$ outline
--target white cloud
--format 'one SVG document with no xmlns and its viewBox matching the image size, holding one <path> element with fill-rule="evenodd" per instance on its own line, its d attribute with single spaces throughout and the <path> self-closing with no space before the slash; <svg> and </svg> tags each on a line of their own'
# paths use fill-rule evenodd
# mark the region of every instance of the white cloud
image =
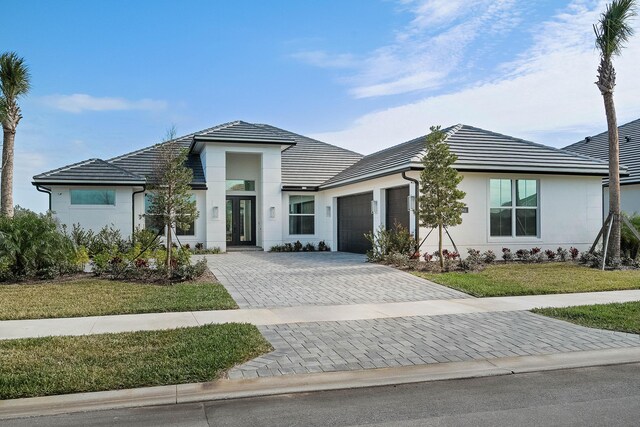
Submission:
<svg viewBox="0 0 640 427">
<path fill-rule="evenodd" d="M 400 8 L 413 15 L 413 19 L 403 28 L 395 33 L 389 43 L 363 55 L 344 53 L 332 55 L 324 51 L 313 51 L 297 53 L 294 57 L 311 65 L 326 68 L 349 68 L 353 74 L 341 80 L 350 85 L 349 93 L 356 98 L 366 98 L 407 93 L 422 90 L 439 88 L 448 82 L 451 75 L 459 72 L 465 65 L 465 54 L 479 38 L 494 38 L 502 36 L 519 23 L 519 8 L 514 0 L 400 0 Z"/>
<path fill-rule="evenodd" d="M 124 98 L 110 97 L 96 97 L 86 94 L 73 94 L 69 95 L 53 95 L 43 97 L 42 101 L 47 105 L 53 108 L 68 112 L 77 113 L 88 111 L 115 111 L 138 110 L 153 111 L 166 109 L 167 105 L 166 101 L 149 99 L 133 100 L 128 100 Z"/>
<path fill-rule="evenodd" d="M 604 4 L 593 5 L 575 0 L 570 6 L 537 29 L 534 44 L 515 60 L 500 67 L 501 77 L 455 92 L 425 98 L 416 102 L 367 114 L 357 119 L 346 130 L 314 134 L 315 138 L 350 148 L 363 153 L 369 153 L 426 133 L 430 125 L 439 124 L 446 126 L 463 123 L 513 135 L 556 146 L 564 146 L 586 136 L 607 130 L 601 96 L 594 84 L 599 56 L 594 49 L 591 24 L 595 22 Z M 613 60 L 618 76 L 615 98 L 620 123 L 640 117 L 640 39 L 636 37 L 629 42 L 622 56 Z"/>
</svg>

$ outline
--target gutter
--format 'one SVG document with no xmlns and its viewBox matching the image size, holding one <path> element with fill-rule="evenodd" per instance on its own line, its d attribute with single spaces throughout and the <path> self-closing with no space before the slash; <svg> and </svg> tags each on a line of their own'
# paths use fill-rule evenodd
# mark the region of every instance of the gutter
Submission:
<svg viewBox="0 0 640 427">
<path fill-rule="evenodd" d="M 43 193 L 48 194 L 48 211 L 51 211 L 52 204 L 51 197 L 51 189 L 49 189 L 38 184 L 35 184 L 36 190 Z"/>
<path fill-rule="evenodd" d="M 406 175 L 407 171 L 403 171 L 402 174 L 403 179 L 414 183 L 415 187 L 414 196 L 415 194 L 414 201 L 414 210 L 415 232 L 415 236 L 416 243 L 419 242 L 419 199 L 418 194 L 419 196 L 419 181 Z M 419 248 L 416 248 L 416 252 L 417 252 Z"/>
<path fill-rule="evenodd" d="M 144 193 L 146 190 L 146 184 L 143 184 L 141 190 L 132 192 L 132 242 L 135 230 L 135 195 L 137 194 Z"/>
</svg>

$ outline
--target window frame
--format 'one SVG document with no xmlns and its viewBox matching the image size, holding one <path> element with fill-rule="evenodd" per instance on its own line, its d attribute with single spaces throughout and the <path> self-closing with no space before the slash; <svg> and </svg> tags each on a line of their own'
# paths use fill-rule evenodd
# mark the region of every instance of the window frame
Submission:
<svg viewBox="0 0 640 427">
<path fill-rule="evenodd" d="M 315 194 L 290 194 L 287 201 L 288 215 L 287 214 L 288 234 L 290 236 L 315 236 L 316 232 L 316 203 L 317 199 Z M 291 224 L 291 217 L 313 217 L 313 233 L 292 233 Z M 297 197 L 311 197 L 313 201 L 313 213 L 291 213 L 291 199 Z"/>
<path fill-rule="evenodd" d="M 541 207 L 541 190 L 540 179 L 536 178 L 524 177 L 511 178 L 505 177 L 492 177 L 488 179 L 487 187 L 488 223 L 488 241 L 499 241 L 507 239 L 512 240 L 533 241 L 537 241 L 541 239 Z M 491 234 L 491 211 L 494 209 L 509 209 L 511 212 L 511 233 L 508 235 L 500 236 Z M 491 180 L 505 180 L 510 181 L 511 189 L 511 206 L 493 206 L 491 194 Z M 536 184 L 536 206 L 518 206 L 516 197 L 518 181 L 534 181 Z M 536 235 L 517 235 L 517 214 L 518 210 L 535 210 L 536 214 Z"/>
</svg>

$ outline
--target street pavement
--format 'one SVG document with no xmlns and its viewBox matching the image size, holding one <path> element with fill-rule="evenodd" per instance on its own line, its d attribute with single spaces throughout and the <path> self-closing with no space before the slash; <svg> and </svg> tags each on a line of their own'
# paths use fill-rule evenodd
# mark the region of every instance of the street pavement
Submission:
<svg viewBox="0 0 640 427">
<path fill-rule="evenodd" d="M 425 426 L 637 426 L 640 418 L 640 363 L 613 366 L 562 370 L 472 379 L 441 381 L 414 384 L 277 396 L 84 413 L 3 421 L 3 427 L 18 427 L 45 426 L 49 427 L 154 426 L 194 427 L 221 426 Z"/>
</svg>

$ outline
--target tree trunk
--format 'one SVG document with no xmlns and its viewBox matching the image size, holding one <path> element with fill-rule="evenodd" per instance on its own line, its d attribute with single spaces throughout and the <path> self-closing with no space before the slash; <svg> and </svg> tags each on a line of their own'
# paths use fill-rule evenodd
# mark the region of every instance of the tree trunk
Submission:
<svg viewBox="0 0 640 427">
<path fill-rule="evenodd" d="M 443 229 L 442 225 L 438 225 L 439 239 L 439 250 L 438 248 L 439 256 L 440 266 L 443 270 L 444 269 L 443 248 L 443 243 L 442 245 L 443 239 Z"/>
<path fill-rule="evenodd" d="M 167 245 L 167 256 L 166 260 L 167 274 L 168 279 L 171 279 L 172 275 L 172 243 L 171 230 L 171 226 L 167 226 L 167 237 L 166 241 Z"/>
<path fill-rule="evenodd" d="M 12 218 L 14 215 L 13 190 L 14 158 L 14 152 L 15 130 L 7 127 L 3 125 L 3 140 L 2 163 L 2 168 L 0 184 L 0 202 L 1 206 L 0 211 L 0 215 Z"/>
<path fill-rule="evenodd" d="M 621 258 L 621 225 L 620 221 L 621 207 L 620 185 L 619 162 L 619 141 L 616 115 L 612 92 L 605 92 L 603 96 L 607 122 L 609 143 L 609 212 L 613 214 L 613 225 L 611 231 L 608 254 L 609 257 L 614 263 Z"/>
</svg>

